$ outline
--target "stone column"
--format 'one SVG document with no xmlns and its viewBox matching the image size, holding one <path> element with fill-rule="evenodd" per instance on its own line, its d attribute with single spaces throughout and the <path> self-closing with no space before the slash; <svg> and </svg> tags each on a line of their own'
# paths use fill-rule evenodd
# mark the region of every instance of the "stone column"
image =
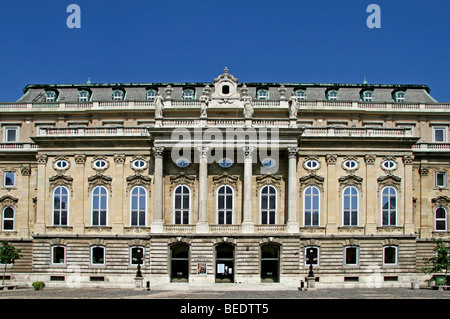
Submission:
<svg viewBox="0 0 450 319">
<path fill-rule="evenodd" d="M 47 198 L 47 194 L 46 190 L 47 188 L 46 177 L 46 173 L 47 155 L 41 154 L 36 155 L 37 161 L 38 166 L 37 171 L 38 176 L 37 181 L 37 205 L 36 222 L 34 228 L 34 233 L 46 234 L 46 223 L 45 214 L 46 208 L 45 201 Z"/>
<path fill-rule="evenodd" d="M 252 167 L 253 163 L 252 162 L 252 158 L 254 147 L 248 146 L 243 146 L 244 154 L 244 175 L 243 188 L 244 186 L 243 194 L 243 198 L 244 202 L 243 207 L 243 212 L 242 233 L 254 233 L 254 224 L 252 216 Z"/>
<path fill-rule="evenodd" d="M 198 146 L 197 149 L 199 153 L 199 176 L 198 209 L 198 219 L 196 227 L 196 233 L 209 233 L 208 218 L 208 162 L 208 156 L 209 147 L 202 146 Z"/>
<path fill-rule="evenodd" d="M 335 154 L 326 154 L 327 168 L 327 188 L 326 193 L 327 209 L 321 210 L 327 216 L 320 217 L 319 226 L 322 226 L 322 221 L 325 221 L 326 233 L 329 234 L 338 234 L 338 224 L 337 226 L 338 216 L 340 211 L 340 207 L 338 199 L 339 197 L 339 181 L 338 183 L 336 164 L 338 156 Z"/>
<path fill-rule="evenodd" d="M 287 229 L 288 233 L 299 233 L 299 224 L 297 220 L 297 165 L 298 147 L 288 147 L 288 212 Z"/>
<path fill-rule="evenodd" d="M 372 154 L 365 155 L 366 173 L 365 184 L 366 182 L 366 212 L 365 233 L 366 235 L 371 234 L 377 234 L 377 225 L 379 225 L 377 216 L 380 216 L 380 212 L 377 208 L 377 197 L 376 195 L 378 191 L 377 187 L 378 187 L 375 174 L 375 167 L 376 155 Z"/>
<path fill-rule="evenodd" d="M 413 217 L 413 155 L 403 155 L 404 171 L 404 214 L 405 212 L 404 219 L 404 234 L 414 234 L 415 231 Z"/>
<path fill-rule="evenodd" d="M 434 179 L 429 177 L 429 167 L 425 166 L 428 163 L 422 163 L 419 169 L 420 179 L 420 226 L 419 233 L 421 238 L 431 237 L 432 233 L 432 228 L 429 226 L 432 225 L 430 218 L 431 211 L 431 203 L 430 199 L 433 196 L 429 196 L 430 192 L 433 188 L 432 183 Z"/>
<path fill-rule="evenodd" d="M 151 233 L 163 233 L 163 204 L 164 200 L 163 195 L 163 163 L 164 147 L 160 146 L 153 148 L 153 152 L 155 160 L 154 165 L 154 191 L 153 189 L 154 213 L 153 220 L 151 226 Z"/>
</svg>

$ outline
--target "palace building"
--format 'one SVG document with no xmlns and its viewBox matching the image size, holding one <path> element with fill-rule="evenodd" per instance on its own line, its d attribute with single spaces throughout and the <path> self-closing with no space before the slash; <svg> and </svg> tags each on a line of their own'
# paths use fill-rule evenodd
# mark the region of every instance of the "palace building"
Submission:
<svg viewBox="0 0 450 319">
<path fill-rule="evenodd" d="M 37 280 L 56 286 L 134 287 L 138 261 L 144 279 L 153 285 L 264 284 L 297 287 L 307 275 L 310 267 L 307 252 L 311 253 L 316 287 L 357 287 L 410 286 L 411 282 L 430 278 L 422 272 L 423 258 L 433 255 L 433 237 L 448 240 L 450 145 L 448 140 L 450 103 L 437 103 L 426 85 L 291 83 L 242 83 L 226 70 L 208 83 L 104 83 L 28 85 L 17 102 L 1 103 L 0 164 L 3 185 L 0 190 L 1 238 L 19 248 L 23 257 L 7 268 L 6 280 L 27 284 Z"/>
</svg>

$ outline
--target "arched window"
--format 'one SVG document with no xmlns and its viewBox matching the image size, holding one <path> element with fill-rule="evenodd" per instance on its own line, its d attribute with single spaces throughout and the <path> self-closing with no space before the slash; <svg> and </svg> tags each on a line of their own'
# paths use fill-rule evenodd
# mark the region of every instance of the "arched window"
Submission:
<svg viewBox="0 0 450 319">
<path fill-rule="evenodd" d="M 192 89 L 184 89 L 183 92 L 182 98 L 186 100 L 193 100 L 195 97 L 195 91 Z"/>
<path fill-rule="evenodd" d="M 280 247 L 276 245 L 271 244 L 261 245 L 261 282 L 279 282 L 280 264 Z"/>
<path fill-rule="evenodd" d="M 63 186 L 59 186 L 54 189 L 53 195 L 53 226 L 68 226 L 68 202 L 69 204 L 68 196 L 69 192 L 67 188 Z"/>
<path fill-rule="evenodd" d="M 328 91 L 326 95 L 328 101 L 329 100 L 338 100 L 339 97 L 338 92 L 337 90 L 331 90 L 329 91 Z"/>
<path fill-rule="evenodd" d="M 373 91 L 367 90 L 368 91 L 363 91 L 361 95 L 361 100 L 365 102 L 372 102 L 374 99 L 374 95 Z"/>
<path fill-rule="evenodd" d="M 351 266 L 358 265 L 359 261 L 359 247 L 357 246 L 346 246 L 344 249 L 344 265 L 349 266 Z"/>
<path fill-rule="evenodd" d="M 230 186 L 224 185 L 219 188 L 217 194 L 217 206 L 218 220 L 218 224 L 232 224 L 233 216 L 233 209 L 234 205 L 233 196 L 233 190 Z"/>
<path fill-rule="evenodd" d="M 8 206 L 3 209 L 2 220 L 2 230 L 5 231 L 10 231 L 14 230 L 15 216 L 15 211 L 13 207 L 9 206 Z"/>
<path fill-rule="evenodd" d="M 310 186 L 305 189 L 304 194 L 304 226 L 319 226 L 320 204 L 320 192 L 318 188 L 314 186 Z"/>
<path fill-rule="evenodd" d="M 105 247 L 101 246 L 92 246 L 91 249 L 91 264 L 96 265 L 105 265 Z"/>
<path fill-rule="evenodd" d="M 107 226 L 107 197 L 108 193 L 106 188 L 102 186 L 98 186 L 93 189 L 92 194 L 92 226 Z"/>
<path fill-rule="evenodd" d="M 57 245 L 52 247 L 51 255 L 52 264 L 56 265 L 60 265 L 65 264 L 66 258 L 66 251 L 65 246 L 59 245 Z"/>
<path fill-rule="evenodd" d="M 90 95 L 88 91 L 82 90 L 84 91 L 79 91 L 78 96 L 78 101 L 81 102 L 88 102 L 90 98 Z"/>
<path fill-rule="evenodd" d="M 269 99 L 269 91 L 266 89 L 258 89 L 256 93 L 256 98 L 260 100 L 265 100 Z"/>
<path fill-rule="evenodd" d="M 349 186 L 344 189 L 343 194 L 343 226 L 358 226 L 358 191 L 354 186 Z"/>
<path fill-rule="evenodd" d="M 154 101 L 156 96 L 157 91 L 153 89 L 149 89 L 146 93 L 146 100 Z"/>
<path fill-rule="evenodd" d="M 306 91 L 301 89 L 295 91 L 295 95 L 298 101 L 302 100 L 306 100 Z"/>
<path fill-rule="evenodd" d="M 397 247 L 395 246 L 387 246 L 383 247 L 383 264 L 386 265 L 396 265 L 397 263 Z"/>
<path fill-rule="evenodd" d="M 397 201 L 397 192 L 395 188 L 391 186 L 388 186 L 382 189 L 382 226 L 395 226 L 396 224 Z"/>
<path fill-rule="evenodd" d="M 276 224 L 276 205 L 277 207 L 276 198 L 276 188 L 270 185 L 265 185 L 261 190 L 261 201 L 260 206 L 261 220 L 261 224 Z"/>
<path fill-rule="evenodd" d="M 190 189 L 184 185 L 180 185 L 175 188 L 174 194 L 174 216 L 175 224 L 189 224 L 190 206 Z"/>
<path fill-rule="evenodd" d="M 446 231 L 447 229 L 447 211 L 444 207 L 440 206 L 441 207 L 437 207 L 435 211 L 435 230 L 438 231 Z"/>
<path fill-rule="evenodd" d="M 171 259 L 170 276 L 171 282 L 188 282 L 189 272 L 189 246 L 182 244 L 178 244 L 170 247 L 171 254 L 170 255 Z"/>
<path fill-rule="evenodd" d="M 135 186 L 131 191 L 131 226 L 145 226 L 146 222 L 146 199 L 147 193 L 144 187 L 140 186 Z"/>
</svg>

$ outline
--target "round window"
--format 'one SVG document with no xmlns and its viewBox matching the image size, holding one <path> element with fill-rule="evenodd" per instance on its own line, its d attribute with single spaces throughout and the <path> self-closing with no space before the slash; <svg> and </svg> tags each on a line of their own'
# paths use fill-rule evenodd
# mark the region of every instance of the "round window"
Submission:
<svg viewBox="0 0 450 319">
<path fill-rule="evenodd" d="M 304 165 L 306 167 L 304 168 L 311 169 L 317 169 L 319 166 L 319 162 L 317 160 L 309 159 L 311 160 L 307 160 Z"/>
<path fill-rule="evenodd" d="M 353 160 L 346 160 L 343 165 L 346 169 L 356 169 L 358 165 L 357 161 Z"/>
<path fill-rule="evenodd" d="M 270 168 L 275 166 L 276 165 L 276 161 L 274 159 L 270 158 L 263 159 L 261 163 L 263 167 Z"/>
<path fill-rule="evenodd" d="M 224 158 L 220 160 L 218 164 L 220 164 L 218 165 L 224 168 L 228 168 L 232 166 L 233 165 L 233 161 L 231 159 L 227 158 Z"/>
<path fill-rule="evenodd" d="M 135 168 L 140 169 L 142 169 L 146 167 L 146 163 L 145 161 L 141 159 L 137 159 L 132 162 L 132 166 Z"/>
<path fill-rule="evenodd" d="M 391 160 L 384 160 L 386 161 L 382 162 L 382 166 L 384 169 L 389 170 L 395 169 L 396 165 L 395 161 Z"/>
<path fill-rule="evenodd" d="M 55 163 L 55 168 L 58 169 L 66 169 L 70 166 L 69 165 L 68 161 L 64 160 L 57 160 Z"/>
<path fill-rule="evenodd" d="M 100 169 L 105 169 L 107 166 L 107 161 L 103 159 L 97 159 L 99 160 L 95 160 L 93 164 L 95 168 Z"/>
<path fill-rule="evenodd" d="M 179 158 L 178 160 L 177 158 L 176 165 L 181 168 L 185 168 L 185 167 L 189 166 L 190 162 L 187 158 Z"/>
</svg>

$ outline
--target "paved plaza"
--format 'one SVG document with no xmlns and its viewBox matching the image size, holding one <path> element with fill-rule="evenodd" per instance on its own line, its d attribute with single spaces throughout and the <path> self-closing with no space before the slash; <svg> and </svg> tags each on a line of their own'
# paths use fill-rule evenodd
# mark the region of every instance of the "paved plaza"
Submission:
<svg viewBox="0 0 450 319">
<path fill-rule="evenodd" d="M 251 290 L 242 289 L 236 290 L 228 288 L 222 289 L 218 288 L 212 289 L 191 288 L 176 290 L 166 290 L 154 289 L 148 290 L 89 288 L 46 288 L 40 291 L 36 291 L 31 288 L 21 288 L 14 290 L 4 290 L 0 291 L 0 299 L 194 299 L 201 299 L 205 300 L 210 299 L 275 299 L 450 299 L 450 290 L 433 290 L 429 288 L 414 289 L 408 288 L 376 288 L 372 289 L 366 288 L 324 289 L 304 290 L 300 291 L 297 289 L 280 289 L 274 290 L 264 289 L 258 290 L 254 288 Z"/>
</svg>

